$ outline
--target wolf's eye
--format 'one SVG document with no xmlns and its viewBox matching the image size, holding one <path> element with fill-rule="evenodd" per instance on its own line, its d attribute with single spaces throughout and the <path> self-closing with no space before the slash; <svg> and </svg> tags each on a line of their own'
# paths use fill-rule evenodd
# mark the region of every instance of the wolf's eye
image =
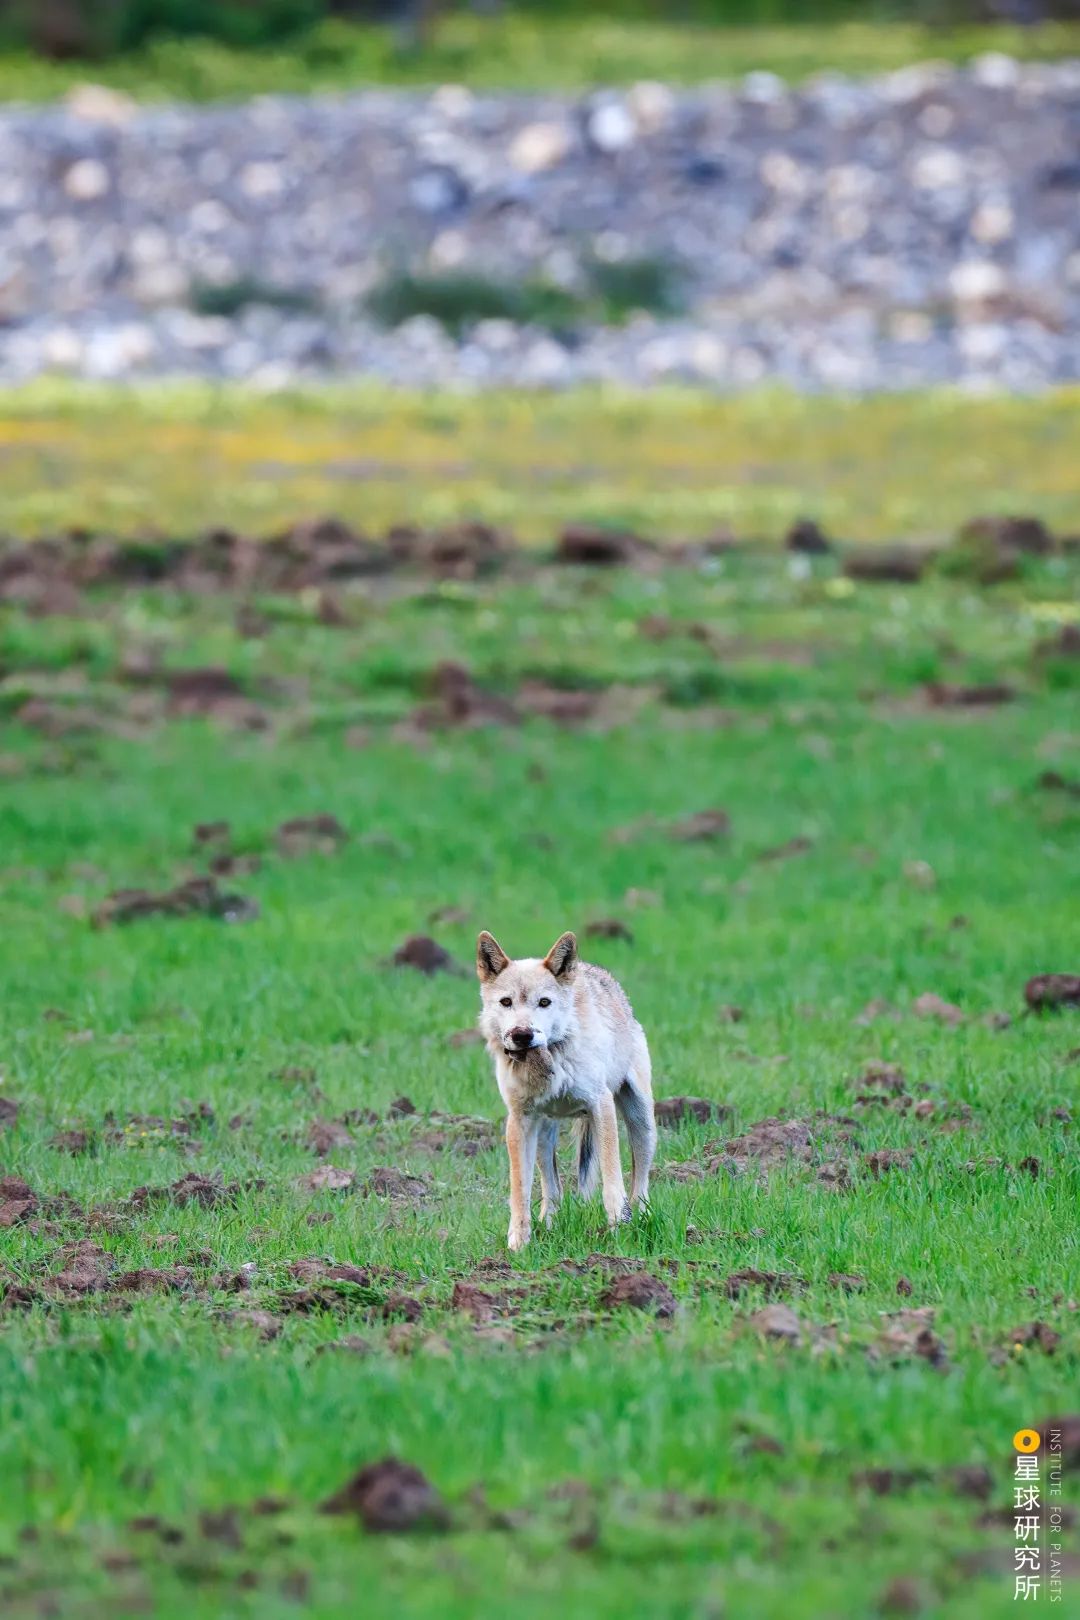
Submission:
<svg viewBox="0 0 1080 1620">
<path fill-rule="evenodd" d="M 512 1006 L 512 998 L 508 996 L 500 997 L 500 1005 L 504 1007 L 508 1007 Z"/>
<path fill-rule="evenodd" d="M 551 1005 L 551 998 L 547 997 L 540 997 L 538 1004 L 540 1008 L 545 1008 Z"/>
</svg>

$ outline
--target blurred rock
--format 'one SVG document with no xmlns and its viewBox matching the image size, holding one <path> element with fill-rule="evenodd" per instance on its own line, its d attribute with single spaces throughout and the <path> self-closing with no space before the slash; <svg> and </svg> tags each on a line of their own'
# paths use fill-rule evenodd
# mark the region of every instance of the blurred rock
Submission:
<svg viewBox="0 0 1080 1620">
<path fill-rule="evenodd" d="M 571 145 L 569 130 L 562 123 L 551 123 L 528 124 L 519 131 L 510 144 L 508 155 L 511 165 L 520 172 L 526 174 L 536 174 L 550 169 L 561 162 L 569 153 Z"/>
<path fill-rule="evenodd" d="M 863 82 L 828 73 L 795 90 L 770 73 L 752 73 L 737 85 L 678 90 L 652 81 L 583 96 L 478 94 L 451 84 L 426 95 L 400 92 L 262 99 L 243 105 L 139 107 L 120 92 L 86 83 L 61 104 L 0 110 L 0 320 L 0 383 L 12 384 L 54 369 L 107 378 L 147 372 L 244 379 L 266 389 L 328 374 L 364 374 L 407 386 L 540 387 L 677 380 L 730 391 L 769 381 L 799 389 L 861 392 L 945 384 L 1016 390 L 1080 380 L 1080 167 L 1075 138 L 1080 71 L 1074 62 L 1029 64 L 987 54 L 966 71 L 931 62 Z M 421 303 L 392 330 L 373 319 L 365 300 L 388 272 L 378 245 L 392 241 L 400 274 L 473 277 L 503 291 L 542 279 L 582 304 L 512 317 L 513 302 L 495 298 L 487 320 L 441 320 Z M 683 300 L 628 314 L 610 291 L 623 271 L 654 263 L 677 280 Z"/>
</svg>

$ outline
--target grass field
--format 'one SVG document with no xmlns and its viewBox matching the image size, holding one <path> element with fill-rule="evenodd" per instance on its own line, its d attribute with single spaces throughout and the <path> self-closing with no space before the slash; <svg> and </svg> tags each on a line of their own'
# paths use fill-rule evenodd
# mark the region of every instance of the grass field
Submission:
<svg viewBox="0 0 1080 1620">
<path fill-rule="evenodd" d="M 811 399 L 774 389 L 726 399 L 684 388 L 625 394 L 587 388 L 560 395 L 485 392 L 461 397 L 344 384 L 259 398 L 241 389 L 196 385 L 128 391 L 48 381 L 9 391 L 0 402 L 0 442 L 5 530 L 27 536 L 70 525 L 185 536 L 216 522 L 263 531 L 314 513 L 331 512 L 372 531 L 403 520 L 436 525 L 471 518 L 511 525 L 522 540 L 547 543 L 561 523 L 584 520 L 629 525 L 666 539 L 698 538 L 727 525 L 743 539 L 779 539 L 795 518 L 809 512 L 842 539 L 946 538 L 974 512 L 1012 510 L 1018 500 L 1063 533 L 1079 528 L 1075 453 L 1080 391 L 1071 388 L 1031 398 L 969 398 L 959 393 Z"/>
<path fill-rule="evenodd" d="M 933 569 L 915 586 L 850 580 L 832 555 L 795 563 L 775 546 L 600 569 L 553 563 L 538 549 L 450 577 L 410 568 L 275 592 L 67 582 L 44 616 L 11 599 L 0 606 L 0 1290 L 0 1602 L 8 1615 L 520 1615 L 1003 1616 L 1013 1611 L 1012 1433 L 1077 1408 L 1078 1014 L 1024 1014 L 1030 975 L 1077 970 L 1077 660 L 1069 651 L 1080 573 L 1076 550 L 1030 559 L 993 589 Z M 1051 449 L 1068 401 L 996 404 L 848 407 L 815 401 L 807 432 L 779 432 L 790 403 L 693 403 L 658 446 L 633 403 L 610 401 L 564 442 L 598 472 L 583 480 L 585 516 L 652 522 L 673 539 L 713 516 L 712 486 L 768 537 L 797 509 L 836 517 L 847 539 L 896 535 L 874 510 L 903 511 L 901 467 L 922 466 L 918 533 L 1005 501 L 1075 527 L 1077 511 Z M 508 1260 L 500 1109 L 486 1053 L 462 1037 L 477 1013 L 471 953 L 481 926 L 519 955 L 544 950 L 565 926 L 624 982 L 653 1046 L 657 1096 L 699 1096 L 731 1112 L 663 1130 L 650 1214 L 609 1234 L 598 1203 L 567 1201 L 553 1228 Z M 187 536 L 218 499 L 228 515 L 280 519 L 327 489 L 226 455 L 233 433 L 266 439 L 269 465 L 390 430 L 359 408 L 265 401 L 241 424 L 189 402 L 98 396 L 7 407 L 2 432 L 13 522 L 30 527 L 30 467 L 52 458 L 49 521 L 124 511 L 106 499 L 125 442 L 132 532 L 157 481 L 159 532 Z M 528 539 L 571 514 L 572 474 L 550 483 L 571 401 L 543 407 L 530 454 L 489 432 L 493 402 L 388 403 L 398 475 L 375 479 L 377 516 L 462 515 L 474 489 L 498 488 Z M 393 1454 L 423 1470 L 448 1514 L 441 1528 L 385 1535 L 319 1507 L 361 1467 Z M 227 913 L 93 918 L 113 890 L 170 890 L 216 860 Z M 658 1317 L 604 1299 L 622 1262 L 670 1288 L 674 1313 Z M 410 933 L 431 934 L 462 970 L 427 975 L 389 960 Z M 1077 1457 L 1066 1468 L 1065 1614 L 1078 1612 Z M 730 433 L 759 428 L 769 497 L 708 422 L 724 410 Z M 933 439 L 999 462 L 988 477 L 931 472 Z M 438 505 L 432 422 L 447 460 L 484 467 Z M 701 502 L 667 509 L 646 487 L 677 462 Z M 844 461 L 842 420 L 878 437 L 878 455 Z M 767 1117 L 784 1116 L 791 1154 L 755 1153 Z M 723 807 L 712 838 L 687 838 L 684 818 Z M 322 814 L 341 827 L 280 833 L 286 820 Z M 314 1190 L 306 1178 L 330 1166 L 345 1186 Z M 365 484 L 344 483 L 349 514 L 360 515 Z"/>
<path fill-rule="evenodd" d="M 520 14 L 482 16 L 465 10 L 447 16 L 424 49 L 406 48 L 392 29 L 330 21 L 272 47 L 240 50 L 208 39 L 162 39 L 105 61 L 49 61 L 11 49 L 0 54 L 0 99 L 39 101 L 55 98 L 88 79 L 124 90 L 139 99 L 230 100 L 259 94 L 332 92 L 379 86 L 425 87 L 459 81 L 476 90 L 579 90 L 651 79 L 684 86 L 739 77 L 751 71 L 768 70 L 796 83 L 822 71 L 862 74 L 891 71 L 920 60 L 969 61 L 986 52 L 1005 52 L 1022 59 L 1053 59 L 1080 53 L 1080 23 L 949 28 L 903 23 L 843 21 L 769 26 L 711 27 L 671 18 Z"/>
</svg>

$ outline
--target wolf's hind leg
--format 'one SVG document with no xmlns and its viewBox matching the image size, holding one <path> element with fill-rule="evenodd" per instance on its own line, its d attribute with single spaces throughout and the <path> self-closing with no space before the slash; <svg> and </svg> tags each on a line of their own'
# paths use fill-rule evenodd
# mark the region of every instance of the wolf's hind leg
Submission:
<svg viewBox="0 0 1080 1620">
<path fill-rule="evenodd" d="M 577 1190 L 582 1199 L 589 1199 L 595 1190 L 599 1177 L 599 1165 L 596 1142 L 591 1117 L 585 1116 L 575 1120 L 573 1128 L 576 1146 L 576 1180 Z"/>
<path fill-rule="evenodd" d="M 616 1104 L 625 1124 L 630 1144 L 632 1161 L 631 1203 L 634 1208 L 648 1203 L 650 1171 L 655 1153 L 657 1132 L 651 1088 L 647 1068 L 644 1076 L 645 1084 L 641 1084 L 640 1071 L 634 1067 L 615 1096 Z"/>
<path fill-rule="evenodd" d="M 556 1155 L 559 1133 L 559 1122 L 555 1119 L 542 1121 L 539 1134 L 538 1153 L 542 1196 L 541 1207 L 541 1218 L 550 1225 L 561 1198 L 561 1183 Z"/>
</svg>

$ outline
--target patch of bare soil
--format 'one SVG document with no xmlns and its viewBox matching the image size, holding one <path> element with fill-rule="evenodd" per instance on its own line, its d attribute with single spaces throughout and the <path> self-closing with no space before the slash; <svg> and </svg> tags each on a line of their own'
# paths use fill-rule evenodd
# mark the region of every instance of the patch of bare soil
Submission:
<svg viewBox="0 0 1080 1620">
<path fill-rule="evenodd" d="M 406 1280 L 405 1273 L 380 1265 L 359 1267 L 346 1263 L 335 1263 L 316 1258 L 305 1258 L 289 1263 L 288 1272 L 294 1280 L 306 1284 L 333 1282 L 342 1282 L 368 1289 Z"/>
<path fill-rule="evenodd" d="M 1034 651 L 1035 660 L 1043 663 L 1054 660 L 1074 660 L 1080 657 L 1080 624 L 1065 624 L 1055 634 L 1039 642 Z"/>
<path fill-rule="evenodd" d="M 60 1251 L 61 1269 L 53 1274 L 44 1285 L 44 1292 L 79 1295 L 104 1290 L 114 1265 L 113 1257 L 90 1240 L 78 1240 L 67 1245 Z"/>
<path fill-rule="evenodd" d="M 726 1171 L 736 1174 L 754 1172 L 763 1182 L 771 1171 L 792 1165 L 814 1168 L 818 1180 L 825 1186 L 840 1191 L 852 1185 L 852 1154 L 858 1145 L 856 1137 L 859 1122 L 850 1116 L 819 1113 L 808 1118 L 784 1119 L 772 1117 L 756 1122 L 740 1137 L 706 1144 L 700 1159 L 671 1162 L 659 1168 L 659 1177 L 687 1183 Z M 862 1154 L 860 1163 L 873 1176 L 910 1167 L 911 1150 L 883 1149 Z"/>
<path fill-rule="evenodd" d="M 361 1189 L 365 1194 L 413 1203 L 422 1201 L 431 1195 L 431 1187 L 424 1179 L 406 1174 L 394 1167 L 380 1167 L 373 1170 L 362 1184 Z"/>
<path fill-rule="evenodd" d="M 848 554 L 843 565 L 844 574 L 849 578 L 860 582 L 914 584 L 919 583 L 933 555 L 928 549 L 902 545 L 884 545 L 860 548 Z"/>
<path fill-rule="evenodd" d="M 468 924 L 472 913 L 464 907 L 452 904 L 436 907 L 428 916 L 427 920 L 430 926 L 456 926 Z"/>
<path fill-rule="evenodd" d="M 807 853 L 814 847 L 813 840 L 804 836 L 796 836 L 782 844 L 761 850 L 755 858 L 758 863 L 770 863 L 790 859 Z"/>
<path fill-rule="evenodd" d="M 815 520 L 807 518 L 799 518 L 788 529 L 784 540 L 785 550 L 806 555 L 825 555 L 833 550 L 830 540 Z"/>
<path fill-rule="evenodd" d="M 1034 976 L 1025 985 L 1024 996 L 1028 1007 L 1034 1012 L 1044 1012 L 1051 1009 L 1080 1006 L 1080 974 L 1048 973 Z"/>
<path fill-rule="evenodd" d="M 508 537 L 503 531 L 481 521 L 466 521 L 439 529 L 426 530 L 410 525 L 397 525 L 388 532 L 387 541 L 390 558 L 395 565 L 412 568 L 442 578 L 472 579 L 485 572 L 505 558 L 509 548 Z"/>
<path fill-rule="evenodd" d="M 207 1102 L 193 1106 L 183 1115 L 170 1118 L 157 1115 L 132 1114 L 122 1122 L 110 1110 L 102 1120 L 102 1137 L 109 1145 L 137 1149 L 157 1147 L 169 1141 L 188 1153 L 198 1152 L 202 1145 L 195 1135 L 201 1128 L 214 1123 L 214 1111 Z"/>
<path fill-rule="evenodd" d="M 260 914 L 257 902 L 241 895 L 222 891 L 212 876 L 190 878 L 172 889 L 156 893 L 143 889 L 126 889 L 114 891 L 93 911 L 92 920 L 95 928 L 126 924 L 153 916 L 180 917 L 200 915 L 231 923 L 252 921 Z"/>
<path fill-rule="evenodd" d="M 223 1313 L 221 1320 L 229 1325 L 250 1328 L 262 1342 L 271 1342 L 281 1335 L 283 1328 L 282 1320 L 272 1312 L 261 1308 L 246 1308 Z"/>
<path fill-rule="evenodd" d="M 637 633 L 647 640 L 661 642 L 681 637 L 706 645 L 712 644 L 713 633 L 709 626 L 702 621 L 674 619 L 667 615 L 653 613 L 642 617 L 636 624 Z"/>
<path fill-rule="evenodd" d="M 702 1098 L 690 1096 L 676 1096 L 656 1099 L 653 1107 L 657 1125 L 674 1128 L 689 1120 L 705 1123 L 730 1119 L 733 1115 L 730 1106 Z"/>
<path fill-rule="evenodd" d="M 194 1276 L 190 1268 L 181 1265 L 159 1268 L 143 1267 L 117 1274 L 111 1279 L 109 1291 L 124 1294 L 149 1294 L 182 1292 L 191 1289 L 194 1284 Z"/>
<path fill-rule="evenodd" d="M 429 936 L 417 934 L 407 937 L 395 950 L 390 960 L 392 965 L 411 968 L 430 976 L 440 972 L 460 975 L 465 971 L 454 960 L 447 951 Z"/>
<path fill-rule="evenodd" d="M 904 1071 L 899 1065 L 871 1062 L 854 1083 L 864 1088 L 855 1093 L 854 1105 L 860 1109 L 875 1108 L 902 1113 L 911 1113 L 915 1118 L 936 1120 L 945 1130 L 955 1130 L 971 1123 L 972 1111 L 969 1104 L 928 1095 L 930 1088 L 923 1083 L 915 1087 L 916 1095 L 909 1092 Z"/>
<path fill-rule="evenodd" d="M 278 852 L 287 859 L 315 854 L 326 855 L 338 853 L 349 839 L 349 834 L 336 816 L 323 812 L 313 815 L 293 818 L 280 824 L 274 835 Z"/>
<path fill-rule="evenodd" d="M 617 918 L 610 917 L 594 919 L 587 922 L 583 930 L 583 937 L 624 941 L 629 944 L 633 944 L 633 934 L 625 923 Z"/>
<path fill-rule="evenodd" d="M 194 1204 L 206 1209 L 233 1203 L 243 1189 L 239 1183 L 225 1184 L 220 1176 L 207 1177 L 193 1172 L 189 1172 L 170 1185 L 163 1187 L 141 1186 L 134 1189 L 126 1200 L 128 1205 L 140 1211 L 160 1203 L 170 1203 L 182 1207 Z"/>
<path fill-rule="evenodd" d="M 410 1147 L 434 1154 L 453 1153 L 466 1158 L 473 1158 L 496 1147 L 499 1133 L 493 1122 L 483 1117 L 440 1113 L 436 1111 L 429 1116 L 432 1124 L 416 1132 L 410 1139 Z"/>
<path fill-rule="evenodd" d="M 972 518 L 962 528 L 945 555 L 950 571 L 985 585 L 993 585 L 1017 578 L 1024 555 L 1046 555 L 1054 549 L 1054 538 L 1040 519 L 1022 516 L 989 515 Z"/>
<path fill-rule="evenodd" d="M 449 1514 L 439 1494 L 420 1470 L 392 1456 L 363 1468 L 322 1504 L 324 1512 L 336 1514 L 348 1513 L 356 1515 L 368 1532 L 387 1533 L 446 1529 L 449 1524 Z"/>
<path fill-rule="evenodd" d="M 912 1012 L 918 1017 L 931 1019 L 955 1027 L 965 1022 L 966 1016 L 960 1007 L 946 1001 L 935 993 L 927 991 L 919 995 L 912 1004 Z"/>
<path fill-rule="evenodd" d="M 882 997 L 875 997 L 852 1019 L 854 1024 L 861 1027 L 866 1027 L 873 1023 L 883 1019 L 895 1021 L 900 1017 L 899 1009 Z"/>
<path fill-rule="evenodd" d="M 651 1313 L 658 1318 L 665 1319 L 673 1317 L 676 1311 L 676 1301 L 669 1287 L 656 1277 L 644 1272 L 637 1272 L 615 1278 L 601 1294 L 599 1302 L 602 1308 L 610 1311 L 627 1307 Z"/>
<path fill-rule="evenodd" d="M 604 685 L 572 686 L 557 680 L 545 680 L 535 677 L 522 682 L 514 698 L 522 713 L 563 726 L 583 725 L 588 722 L 605 731 L 632 723 L 643 707 L 657 698 L 657 691 L 652 685 L 611 682 Z"/>
<path fill-rule="evenodd" d="M 908 1170 L 911 1166 L 914 1150 L 906 1149 L 893 1149 L 885 1148 L 866 1154 L 863 1161 L 875 1179 L 879 1179 L 885 1174 L 894 1170 Z"/>
<path fill-rule="evenodd" d="M 1074 798 L 1080 798 L 1080 779 L 1066 778 L 1061 772 L 1054 770 L 1046 770 L 1039 775 L 1035 784 L 1039 789 L 1049 792 L 1060 792 Z"/>
<path fill-rule="evenodd" d="M 454 1286 L 450 1304 L 450 1309 L 467 1315 L 477 1325 L 486 1325 L 507 1312 L 511 1296 L 507 1291 L 491 1292 L 466 1281 L 457 1281 Z"/>
<path fill-rule="evenodd" d="M 77 1156 L 91 1151 L 93 1144 L 93 1137 L 88 1131 L 77 1129 L 56 1131 L 49 1139 L 48 1145 L 55 1150 Z"/>
<path fill-rule="evenodd" d="M 374 1347 L 369 1340 L 360 1335 L 351 1334 L 319 1345 L 316 1349 L 315 1354 L 320 1355 L 331 1352 L 346 1353 L 361 1356 L 373 1353 Z"/>
<path fill-rule="evenodd" d="M 570 524 L 563 529 L 558 539 L 555 552 L 555 560 L 560 563 L 584 566 L 605 567 L 634 564 L 641 559 L 643 553 L 654 549 L 629 531 L 618 531 L 587 524 Z"/>
<path fill-rule="evenodd" d="M 796 1313 L 791 1307 L 777 1302 L 765 1306 L 751 1315 L 747 1320 L 751 1328 L 763 1337 L 797 1345 L 802 1342 L 802 1326 Z"/>
<path fill-rule="evenodd" d="M 176 718 L 209 717 L 239 729 L 262 730 L 269 726 L 269 718 L 263 709 L 246 695 L 239 681 L 226 669 L 216 666 L 205 666 L 166 672 L 162 678 L 166 693 L 166 711 Z"/>
<path fill-rule="evenodd" d="M 994 682 L 966 685 L 935 681 L 926 684 L 922 690 L 930 708 L 981 708 L 999 706 L 1014 701 L 1018 695 L 1014 687 L 1004 682 Z"/>
<path fill-rule="evenodd" d="M 18 1226 L 21 1221 L 27 1220 L 37 1212 L 37 1195 L 29 1184 L 18 1176 L 0 1176 L 0 1226 Z"/>
<path fill-rule="evenodd" d="M 306 1127 L 305 1138 L 307 1144 L 317 1156 L 324 1157 L 333 1150 L 352 1145 L 353 1139 L 352 1134 L 345 1125 L 335 1120 L 314 1120 Z"/>
<path fill-rule="evenodd" d="M 731 833 L 731 820 L 727 811 L 718 808 L 700 811 L 670 823 L 667 830 L 669 838 L 678 842 L 711 842 L 726 839 Z"/>
<path fill-rule="evenodd" d="M 298 1178 L 297 1186 L 303 1190 L 314 1193 L 329 1191 L 342 1191 L 351 1187 L 355 1181 L 355 1172 L 349 1169 L 328 1165 L 324 1165 Z"/>
<path fill-rule="evenodd" d="M 1025 1348 L 1035 1348 L 1049 1355 L 1053 1354 L 1060 1342 L 1061 1334 L 1044 1321 L 1036 1320 L 1021 1324 L 1009 1332 L 1005 1337 L 1005 1343 L 1009 1346 L 1021 1345 Z"/>
<path fill-rule="evenodd" d="M 422 731 L 461 727 L 467 728 L 490 725 L 516 725 L 520 718 L 517 708 L 507 699 L 480 686 L 466 666 L 452 661 L 443 661 L 428 676 L 426 702 L 413 712 L 412 724 Z"/>
<path fill-rule="evenodd" d="M 764 1271 L 756 1268 L 745 1268 L 727 1275 L 724 1285 L 728 1298 L 739 1299 L 752 1288 L 760 1288 L 767 1299 L 776 1296 L 782 1296 L 807 1286 L 805 1279 L 795 1274 Z"/>
<path fill-rule="evenodd" d="M 813 1149 L 812 1125 L 806 1120 L 768 1117 L 755 1123 L 741 1136 L 730 1139 L 726 1144 L 726 1154 L 743 1167 L 752 1162 L 764 1169 L 792 1161 L 809 1162 Z"/>
<path fill-rule="evenodd" d="M 887 1314 L 876 1342 L 869 1351 L 874 1358 L 896 1362 L 915 1357 L 927 1360 L 931 1366 L 940 1369 L 948 1365 L 945 1344 L 933 1330 L 934 1311 L 931 1307 L 908 1308 Z"/>
<path fill-rule="evenodd" d="M 857 1083 L 868 1091 L 873 1090 L 879 1094 L 902 1095 L 906 1090 L 906 1078 L 903 1068 L 899 1065 L 876 1061 L 872 1061 L 866 1066 Z"/>
</svg>

